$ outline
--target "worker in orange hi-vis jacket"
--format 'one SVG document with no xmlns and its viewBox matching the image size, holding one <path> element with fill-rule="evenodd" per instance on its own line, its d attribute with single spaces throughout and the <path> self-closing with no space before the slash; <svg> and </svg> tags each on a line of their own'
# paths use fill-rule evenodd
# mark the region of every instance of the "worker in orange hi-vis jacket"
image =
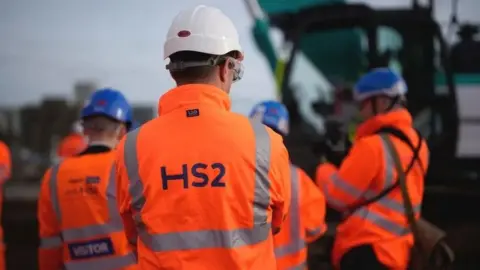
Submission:
<svg viewBox="0 0 480 270">
<path fill-rule="evenodd" d="M 177 85 L 160 98 L 157 117 L 129 133 L 118 145 L 116 159 L 119 207 L 126 228 L 132 228 L 130 235 L 138 234 L 139 265 L 142 270 L 159 269 L 168 270 L 181 269 L 276 270 L 274 251 L 273 233 L 279 232 L 288 212 L 290 201 L 290 174 L 288 153 L 280 136 L 269 128 L 244 116 L 230 112 L 231 104 L 229 94 L 232 82 L 241 79 L 243 53 L 239 43 L 238 33 L 231 20 L 218 9 L 204 6 L 198 6 L 178 13 L 170 27 L 164 48 L 164 57 L 171 59 L 167 67 Z"/>
<path fill-rule="evenodd" d="M 301 169 L 291 164 L 291 201 L 289 213 L 282 231 L 274 236 L 275 246 L 275 253 L 277 260 L 277 270 L 300 269 L 307 269 L 307 244 L 317 239 L 325 233 L 327 227 L 325 221 L 326 202 L 322 193 L 309 176 Z M 253 120 L 260 121 L 264 124 L 284 137 L 289 134 L 289 113 L 285 106 L 279 102 L 275 101 L 265 101 L 256 105 L 251 112 L 250 116 Z"/>
<path fill-rule="evenodd" d="M 355 87 L 354 96 L 360 107 L 360 112 L 365 120 L 357 128 L 354 142 L 347 156 L 339 164 L 323 163 L 317 168 L 316 183 L 323 190 L 328 204 L 344 214 L 344 221 L 338 226 L 332 255 L 334 265 L 340 270 L 361 269 L 393 269 L 398 270 L 407 269 L 410 255 L 410 250 L 413 245 L 413 235 L 405 215 L 405 210 L 393 156 L 389 150 L 386 137 L 391 140 L 400 157 L 405 171 L 409 194 L 416 217 L 420 217 L 420 212 L 424 188 L 424 177 L 428 168 L 428 159 L 429 151 L 426 143 L 418 131 L 414 129 L 411 115 L 405 107 L 406 84 L 399 75 L 387 68 L 381 68 L 373 70 L 362 77 Z"/>
<path fill-rule="evenodd" d="M 9 148 L 4 142 L 0 141 L 0 188 L 11 176 L 11 165 L 12 167 L 11 154 Z M 5 254 L 6 248 L 5 244 L 3 240 L 3 230 L 0 226 L 0 270 L 6 270 Z M 0 218 L 1 216 L 1 212 L 3 201 L 3 192 L 0 192 Z"/>
<path fill-rule="evenodd" d="M 68 157 L 70 157 L 78 154 L 85 150 L 88 144 L 86 137 L 82 134 L 77 132 L 72 132 L 60 141 L 59 145 L 57 147 L 57 157 L 61 159 Z"/>
<path fill-rule="evenodd" d="M 89 140 L 89 145 L 85 150 L 77 155 L 64 159 L 47 171 L 42 181 L 38 204 L 39 235 L 41 242 L 39 249 L 39 270 L 56 270 L 60 269 L 75 270 L 96 270 L 119 269 L 132 270 L 137 269 L 135 252 L 136 246 L 136 239 L 127 239 L 117 206 L 115 173 L 113 165 L 114 161 L 114 149 L 118 141 L 125 135 L 132 125 L 132 110 L 126 99 L 119 91 L 107 88 L 94 92 L 86 106 L 82 109 L 81 116 L 85 134 Z"/>
</svg>

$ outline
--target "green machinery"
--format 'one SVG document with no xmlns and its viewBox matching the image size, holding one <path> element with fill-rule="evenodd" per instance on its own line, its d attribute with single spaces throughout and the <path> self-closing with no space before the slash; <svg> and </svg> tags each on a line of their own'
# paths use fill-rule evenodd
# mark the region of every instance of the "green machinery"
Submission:
<svg viewBox="0 0 480 270">
<path fill-rule="evenodd" d="M 426 185 L 457 187 L 463 185 L 480 187 L 480 167 L 476 165 L 480 160 L 480 143 L 477 147 L 476 137 L 480 136 L 480 109 L 473 100 L 480 100 L 480 72 L 455 74 L 452 65 L 451 49 L 443 34 L 442 29 L 432 16 L 433 0 L 428 7 L 415 4 L 411 8 L 376 9 L 364 4 L 348 4 L 341 1 L 306 1 L 259 1 L 260 5 L 255 8 L 256 1 L 246 1 L 255 20 L 254 37 L 262 52 L 267 57 L 279 87 L 279 96 L 289 109 L 292 116 L 291 128 L 292 134 L 285 140 L 290 149 L 293 161 L 312 173 L 318 161 L 312 147 L 325 131 L 325 119 L 335 114 L 336 92 L 351 87 L 361 74 L 373 67 L 391 66 L 403 75 L 409 87 L 409 109 L 414 116 L 417 128 L 427 137 L 431 153 L 431 166 Z M 279 49 L 267 44 L 269 38 L 264 35 L 269 27 L 279 29 L 283 34 L 283 44 Z M 268 15 L 261 15 L 264 9 Z"/>
<path fill-rule="evenodd" d="M 414 3 L 410 8 L 376 9 L 365 4 L 349 3 L 339 0 L 302 0 L 290 1 L 246 0 L 250 13 L 255 20 L 253 34 L 258 46 L 268 61 L 278 84 L 278 96 L 287 106 L 291 115 L 291 134 L 285 139 L 292 161 L 313 175 L 320 157 L 314 150 L 328 130 L 327 118 L 338 114 L 338 104 L 349 104 L 348 99 L 343 99 L 337 94 L 351 87 L 361 74 L 371 68 L 389 66 L 402 74 L 409 87 L 408 106 L 417 127 L 427 139 L 431 151 L 429 171 L 425 182 L 426 188 L 423 210 L 423 215 L 447 230 L 454 238 L 452 245 L 456 251 L 459 263 L 476 261 L 476 248 L 470 245 L 471 235 L 480 235 L 480 214 L 464 209 L 480 201 L 480 118 L 480 108 L 477 104 L 480 99 L 480 43 L 472 39 L 472 28 L 464 27 L 464 32 L 470 29 L 470 39 L 463 40 L 452 47 L 443 34 L 443 29 L 433 17 L 433 0 L 426 7 Z M 283 38 L 280 47 L 275 47 L 270 38 L 271 29 L 281 30 Z M 339 217 L 329 210 L 327 220 L 334 223 Z M 468 234 L 462 235 L 465 226 L 473 228 Z M 459 269 L 471 269 L 461 265 Z"/>
</svg>

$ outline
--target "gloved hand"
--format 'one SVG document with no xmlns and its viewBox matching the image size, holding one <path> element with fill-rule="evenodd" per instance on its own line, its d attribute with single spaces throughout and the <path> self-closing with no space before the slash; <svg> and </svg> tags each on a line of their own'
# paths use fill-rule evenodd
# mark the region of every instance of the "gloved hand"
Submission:
<svg viewBox="0 0 480 270">
<path fill-rule="evenodd" d="M 327 161 L 339 167 L 341 163 L 346 155 L 348 151 L 349 146 L 348 137 L 344 127 L 343 123 L 337 120 L 329 120 L 326 124 L 325 150 L 324 156 Z"/>
</svg>

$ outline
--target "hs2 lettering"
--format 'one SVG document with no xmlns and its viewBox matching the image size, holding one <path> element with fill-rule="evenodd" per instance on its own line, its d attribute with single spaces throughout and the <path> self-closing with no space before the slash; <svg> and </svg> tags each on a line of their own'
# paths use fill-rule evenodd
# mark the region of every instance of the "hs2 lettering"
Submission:
<svg viewBox="0 0 480 270">
<path fill-rule="evenodd" d="M 164 191 L 168 189 L 168 181 L 175 180 L 183 180 L 183 188 L 188 189 L 190 184 L 189 176 L 192 176 L 196 179 L 191 181 L 191 186 L 198 188 L 203 188 L 210 184 L 211 187 L 225 187 L 225 183 L 223 179 L 226 173 L 226 167 L 221 163 L 214 163 L 210 164 L 200 163 L 196 163 L 191 166 L 184 164 L 182 166 L 182 173 L 178 174 L 167 174 L 167 170 L 165 166 L 162 166 L 161 169 L 162 187 Z M 207 168 L 211 168 L 216 174 L 211 180 L 209 176 L 206 172 Z"/>
</svg>

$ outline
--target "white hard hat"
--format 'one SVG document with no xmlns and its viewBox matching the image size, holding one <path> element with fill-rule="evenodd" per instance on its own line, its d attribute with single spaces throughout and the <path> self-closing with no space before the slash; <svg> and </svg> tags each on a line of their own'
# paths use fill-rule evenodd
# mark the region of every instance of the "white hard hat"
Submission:
<svg viewBox="0 0 480 270">
<path fill-rule="evenodd" d="M 240 54 L 240 58 L 243 58 L 243 52 L 240 45 L 238 33 L 232 21 L 220 10 L 216 8 L 200 5 L 183 11 L 182 11 L 175 17 L 169 29 L 164 47 L 164 59 L 169 58 L 173 53 L 184 51 L 191 51 L 214 55 L 224 55 L 232 51 L 238 51 Z"/>
</svg>

